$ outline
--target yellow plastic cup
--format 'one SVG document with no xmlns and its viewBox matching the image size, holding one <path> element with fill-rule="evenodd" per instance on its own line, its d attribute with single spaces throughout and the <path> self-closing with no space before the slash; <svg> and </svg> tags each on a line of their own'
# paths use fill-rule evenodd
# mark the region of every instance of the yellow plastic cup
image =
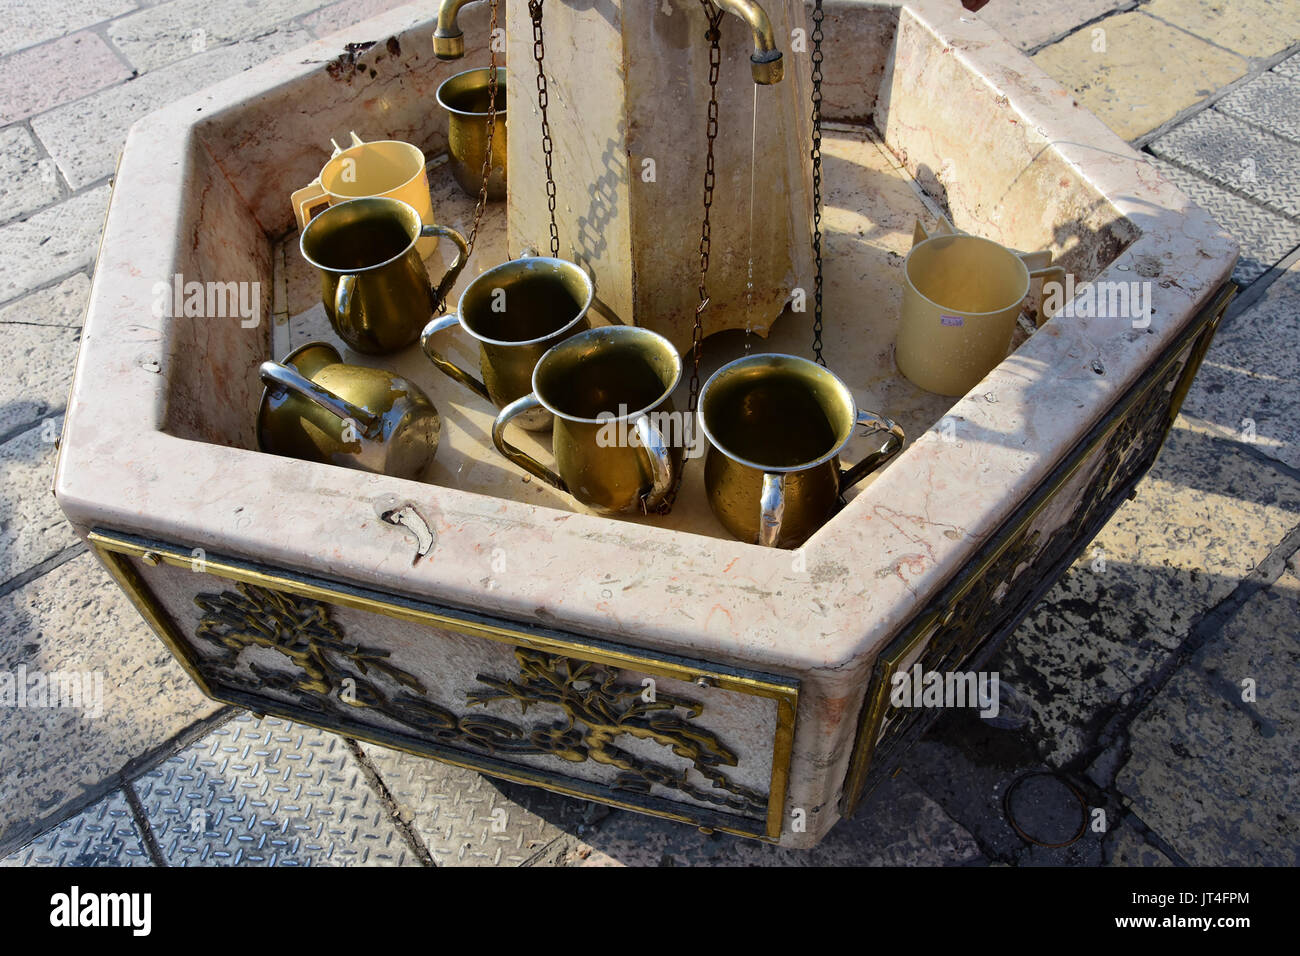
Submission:
<svg viewBox="0 0 1300 956">
<path fill-rule="evenodd" d="M 901 373 L 922 389 L 947 396 L 964 396 L 1007 356 L 1015 324 L 1034 277 L 1050 275 L 1063 282 L 1064 272 L 1060 267 L 1046 265 L 1049 253 L 1019 254 L 989 239 L 951 231 L 951 226 L 929 237 L 918 222 L 913 247 L 904 261 L 904 290 L 901 319 L 896 344 L 896 362 Z"/>
<path fill-rule="evenodd" d="M 407 203 L 417 210 L 423 223 L 435 222 L 424 154 L 418 147 L 402 141 L 390 140 L 364 142 L 354 131 L 351 135 L 353 145 L 345 149 L 335 146 L 333 155 L 312 183 L 292 193 L 291 198 L 300 232 L 316 214 L 325 208 L 351 199 L 373 197 L 393 198 Z M 416 242 L 421 258 L 428 259 L 437 247 L 437 237 L 425 237 Z"/>
</svg>

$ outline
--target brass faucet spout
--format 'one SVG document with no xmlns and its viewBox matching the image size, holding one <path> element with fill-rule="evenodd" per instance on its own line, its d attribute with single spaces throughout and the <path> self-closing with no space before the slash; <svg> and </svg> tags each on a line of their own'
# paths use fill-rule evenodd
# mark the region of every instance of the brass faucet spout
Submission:
<svg viewBox="0 0 1300 956">
<path fill-rule="evenodd" d="M 441 0 L 438 14 L 437 27 L 433 36 L 434 51 L 437 58 L 444 60 L 453 60 L 463 58 L 465 51 L 463 33 L 459 27 L 457 21 L 460 9 L 473 0 Z"/>
<path fill-rule="evenodd" d="M 715 0 L 719 7 L 743 20 L 751 29 L 754 39 L 754 51 L 751 57 L 751 68 L 755 83 L 768 85 L 780 82 L 784 74 L 782 54 L 777 46 L 770 19 L 762 7 L 752 0 Z"/>
</svg>

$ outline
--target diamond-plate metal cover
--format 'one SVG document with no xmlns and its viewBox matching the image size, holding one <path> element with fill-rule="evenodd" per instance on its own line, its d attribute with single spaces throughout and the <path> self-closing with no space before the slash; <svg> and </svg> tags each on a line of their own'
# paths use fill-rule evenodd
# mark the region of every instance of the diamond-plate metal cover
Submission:
<svg viewBox="0 0 1300 956">
<path fill-rule="evenodd" d="M 119 790 L 47 832 L 26 846 L 0 861 L 0 866 L 118 867 L 152 865 L 138 827 L 123 792 Z"/>
<path fill-rule="evenodd" d="M 608 810 L 602 806 L 535 788 L 494 780 L 476 772 L 365 743 L 362 749 L 374 766 L 402 816 L 418 834 L 438 866 L 519 866 L 533 863 L 558 840 L 583 833 Z"/>
<path fill-rule="evenodd" d="M 420 864 L 342 738 L 277 718 L 258 719 L 244 713 L 134 782 L 150 826 L 167 865 L 416 865 Z"/>
</svg>

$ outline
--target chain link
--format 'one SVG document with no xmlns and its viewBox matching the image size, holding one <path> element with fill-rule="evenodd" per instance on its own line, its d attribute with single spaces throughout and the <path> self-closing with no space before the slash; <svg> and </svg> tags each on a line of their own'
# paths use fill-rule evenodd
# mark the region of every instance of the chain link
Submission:
<svg viewBox="0 0 1300 956">
<path fill-rule="evenodd" d="M 700 390 L 700 366 L 703 349 L 703 314 L 709 303 L 707 284 L 711 246 L 711 209 L 716 178 L 714 148 L 719 128 L 719 107 L 717 91 L 721 68 L 720 25 L 725 12 L 710 0 L 700 0 L 709 25 L 706 37 L 710 44 L 709 65 L 710 100 L 708 106 L 706 133 L 707 143 L 701 237 L 699 247 L 700 272 L 698 285 L 699 303 L 696 307 L 692 337 L 692 369 L 689 387 L 688 415 L 694 426 Z M 672 509 L 684 478 L 686 462 L 683 458 L 672 486 L 655 509 L 647 509 L 642 498 L 642 509 L 666 516 Z"/>
<path fill-rule="evenodd" d="M 811 154 L 813 174 L 813 249 L 815 264 L 813 351 L 816 362 L 825 368 L 826 364 L 823 354 L 823 270 L 822 247 L 822 167 L 821 158 L 822 122 L 822 43 L 823 39 L 822 24 L 824 19 L 823 0 L 815 0 L 812 20 L 814 25 L 812 35 L 812 147 Z"/>
<path fill-rule="evenodd" d="M 490 0 L 491 18 L 489 40 L 488 122 L 485 152 L 481 175 L 481 184 L 471 229 L 467 242 L 469 253 L 473 253 L 478 233 L 486 207 L 491 167 L 496 115 L 496 101 L 498 85 L 498 69 L 495 45 L 498 28 L 498 0 Z M 440 315 L 447 307 L 444 300 L 439 310 Z"/>
<path fill-rule="evenodd" d="M 538 70 L 537 80 L 538 98 L 541 120 L 542 141 L 546 174 L 546 191 L 549 215 L 550 243 L 550 256 L 557 259 L 560 254 L 560 244 L 556 219 L 557 191 L 553 175 L 553 143 L 547 114 L 548 100 L 548 89 L 544 66 L 545 51 L 542 26 L 543 16 L 543 0 L 529 0 L 528 7 L 533 26 L 534 54 Z"/>
</svg>

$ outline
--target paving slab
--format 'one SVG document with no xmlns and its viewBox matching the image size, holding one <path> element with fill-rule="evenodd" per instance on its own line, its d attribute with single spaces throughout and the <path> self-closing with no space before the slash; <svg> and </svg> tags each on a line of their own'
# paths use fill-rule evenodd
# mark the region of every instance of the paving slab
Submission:
<svg viewBox="0 0 1300 956">
<path fill-rule="evenodd" d="M 118 790 L 79 814 L 60 824 L 20 850 L 1 860 L 0 867 L 37 866 L 82 867 L 129 867 L 153 865 L 123 791 Z"/>
<path fill-rule="evenodd" d="M 939 805 L 903 775 L 884 783 L 854 819 L 839 822 L 816 848 L 809 850 L 785 849 L 726 834 L 705 835 L 692 826 L 624 811 L 615 811 L 572 853 L 572 862 L 584 866 L 899 866 L 977 865 L 987 862 L 971 834 L 945 814 Z"/>
<path fill-rule="evenodd" d="M 403 4 L 409 0 L 340 0 L 300 18 L 298 22 L 318 37 L 324 37 L 371 18 Z"/>
<path fill-rule="evenodd" d="M 1151 142 L 1149 149 L 1158 156 L 1172 161 L 1291 218 L 1300 218 L 1300 145 L 1260 129 L 1256 126 L 1211 108 L 1203 111 Z"/>
<path fill-rule="evenodd" d="M 1243 442 L 1262 454 L 1300 470 L 1300 358 L 1295 347 L 1300 341 L 1300 263 L 1296 263 L 1269 285 L 1263 296 L 1244 311 L 1228 319 L 1218 333 L 1185 404 L 1185 413 L 1200 420 L 1209 431 L 1229 441 Z"/>
<path fill-rule="evenodd" d="M 597 805 L 535 788 L 495 780 L 475 772 L 371 744 L 362 744 L 362 749 L 378 773 L 405 822 L 415 830 L 437 866 L 518 866 L 528 864 L 569 831 L 579 836 L 605 810 Z"/>
<path fill-rule="evenodd" d="M 14 301 L 0 309 L 0 325 L 33 325 L 70 328 L 82 328 L 87 307 L 90 281 L 85 273 L 77 273 L 56 284 Z"/>
<path fill-rule="evenodd" d="M 1104 840 L 1105 860 L 1108 865 L 1117 866 L 1146 867 L 1171 867 L 1175 865 L 1164 852 L 1149 842 L 1130 821 L 1126 820 L 1109 832 Z"/>
<path fill-rule="evenodd" d="M 0 227 L 0 302 L 5 302 L 74 272 L 84 269 L 94 263 L 111 188 L 104 185 L 58 203 L 32 215 L 27 219 Z"/>
<path fill-rule="evenodd" d="M 1292 142 L 1300 143 L 1300 77 L 1290 77 L 1274 73 L 1265 73 L 1230 93 L 1215 104 L 1215 110 L 1252 123 Z"/>
<path fill-rule="evenodd" d="M 1078 94 L 1079 104 L 1090 110 L 1125 140 L 1132 140 L 1156 128 L 1246 73 L 1248 66 L 1246 59 L 1137 11 L 1110 16 L 1040 51 L 1033 58 L 1047 73 Z"/>
<path fill-rule="evenodd" d="M 0 368 L 7 370 L 0 380 L 0 436 L 14 434 L 19 430 L 53 414 L 63 414 L 71 384 L 72 373 L 80 338 L 80 329 L 46 325 L 22 325 L 14 324 L 0 333 Z"/>
<path fill-rule="evenodd" d="M 992 26 L 1018 47 L 1028 51 L 1070 33 L 1081 24 L 1112 13 L 1137 7 L 1139 0 L 1084 0 L 1071 4 L 1045 4 L 1040 0 L 997 0 L 975 14 L 966 13 L 962 16 L 975 16 Z"/>
<path fill-rule="evenodd" d="M 59 509 L 50 488 L 55 456 L 55 441 L 63 424 L 60 415 L 50 417 L 12 437 L 0 445 L 0 587 L 79 542 Z"/>
<path fill-rule="evenodd" d="M 302 29 L 280 29 L 254 40 L 216 48 L 46 112 L 31 121 L 35 133 L 53 157 L 70 185 L 76 190 L 112 175 L 128 130 L 135 121 L 166 104 L 215 83 L 270 58 L 309 43 L 312 36 Z"/>
<path fill-rule="evenodd" d="M 1039 47 L 1050 41 L 1062 38 L 1082 24 L 1114 12 L 1131 9 L 1137 6 L 1137 0 L 1079 0 L 1073 3 L 1044 3 L 1040 0 L 996 0 L 974 15 L 990 24 L 1020 49 L 1026 51 Z"/>
<path fill-rule="evenodd" d="M 1300 793 L 1294 785 L 1295 768 L 1300 761 L 1300 690 L 1293 677 L 1300 668 L 1300 640 L 1295 623 L 1300 620 L 1300 577 L 1289 571 L 1278 582 L 1254 595 L 1199 653 L 1194 666 L 1180 670 L 1131 725 L 1129 758 L 1115 780 L 1141 819 L 1193 865 L 1300 865 Z M 1243 701 L 1243 679 L 1255 680 L 1256 701 Z"/>
<path fill-rule="evenodd" d="M 1255 203 L 1193 173 L 1153 156 L 1150 161 L 1164 176 L 1207 212 L 1237 239 L 1240 246 L 1240 256 L 1232 278 L 1242 286 L 1249 285 L 1282 260 L 1300 245 L 1300 222 Z"/>
<path fill-rule="evenodd" d="M 1133 690 L 1155 671 L 1183 641 L 1201 615 L 1228 596 L 1300 521 L 1300 483 L 1190 418 L 1180 417 L 1154 467 L 1139 485 L 1137 499 L 1125 504 L 1007 641 L 996 662 L 1002 677 L 1032 700 L 1032 724 L 1045 761 L 1061 767 L 1085 752 L 1108 715 L 1130 701 Z"/>
<path fill-rule="evenodd" d="M 275 717 L 258 718 L 244 712 L 132 783 L 167 866 L 287 866 L 418 865 L 418 861 L 342 737 Z"/>
<path fill-rule="evenodd" d="M 191 58 L 194 54 L 214 51 L 221 47 L 264 36 L 278 25 L 321 6 L 320 0 L 259 0 L 255 4 L 243 0 L 175 0 L 114 20 L 106 30 L 114 44 L 141 73 L 157 70 L 167 65 Z"/>
<path fill-rule="evenodd" d="M 68 34 L 135 9 L 133 0 L 78 0 L 74 3 L 48 3 L 29 0 L 0 0 L 0 56 L 8 53 Z"/>
<path fill-rule="evenodd" d="M 21 845 L 57 820 L 63 812 L 148 751 L 160 747 L 196 721 L 217 711 L 220 706 L 202 695 L 92 556 L 85 553 L 0 598 L 0 699 L 13 702 L 0 708 L 0 848 Z M 43 694 L 54 674 L 79 677 L 80 699 L 72 695 L 66 679 L 58 679 L 59 695 Z M 25 701 L 17 695 L 20 683 L 28 688 Z"/>
<path fill-rule="evenodd" d="M 131 71 L 97 33 L 82 31 L 23 51 L 0 61 L 0 125 L 8 125 L 116 83 L 130 76 Z"/>
<path fill-rule="evenodd" d="M 1295 54 L 1277 63 L 1272 69 L 1272 71 L 1281 75 L 1293 77 L 1300 77 L 1300 54 Z"/>
<path fill-rule="evenodd" d="M 1290 0 L 1150 0 L 1141 7 L 1145 13 L 1247 57 L 1258 58 L 1268 57 L 1295 44 L 1300 35 L 1300 7 Z"/>
<path fill-rule="evenodd" d="M 24 126 L 14 126 L 0 131 L 0 222 L 5 222 L 41 208 L 59 199 L 63 194 L 55 161 L 40 151 L 30 132 Z"/>
</svg>

